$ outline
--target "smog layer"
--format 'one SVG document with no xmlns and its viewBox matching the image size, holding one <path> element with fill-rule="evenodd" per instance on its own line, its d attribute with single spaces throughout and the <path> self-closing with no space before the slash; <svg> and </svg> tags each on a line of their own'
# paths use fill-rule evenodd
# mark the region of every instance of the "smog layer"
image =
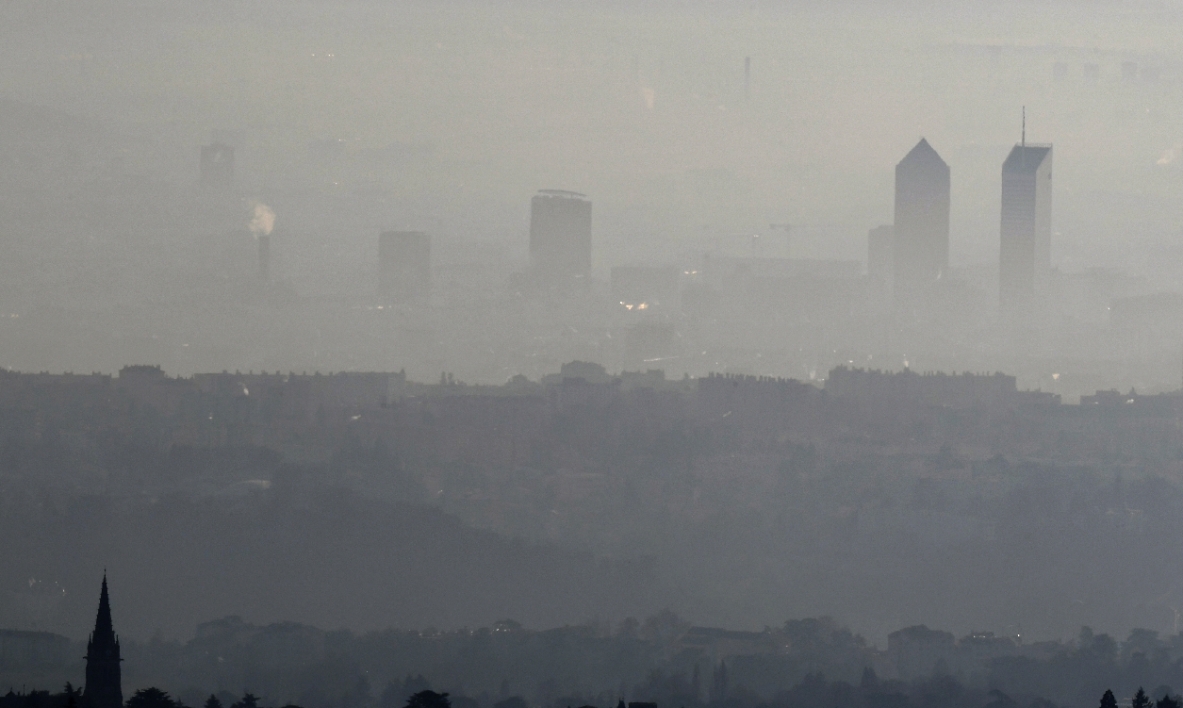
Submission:
<svg viewBox="0 0 1183 708">
<path fill-rule="evenodd" d="M 0 4 L 0 680 L 51 689 L 77 677 L 105 570 L 130 687 L 164 686 L 192 705 L 211 693 L 233 708 L 258 708 L 241 691 L 311 708 L 394 708 L 432 688 L 452 691 L 456 708 L 548 708 L 629 700 L 738 708 L 1085 706 L 1111 688 L 1140 708 L 1133 691 L 1183 684 L 1183 214 L 1183 10 L 1162 2 L 506 2 L 131 1 L 87 5 L 54 1 Z M 0 708 L 75 708 L 71 691 L 39 697 L 0 697 Z"/>
</svg>

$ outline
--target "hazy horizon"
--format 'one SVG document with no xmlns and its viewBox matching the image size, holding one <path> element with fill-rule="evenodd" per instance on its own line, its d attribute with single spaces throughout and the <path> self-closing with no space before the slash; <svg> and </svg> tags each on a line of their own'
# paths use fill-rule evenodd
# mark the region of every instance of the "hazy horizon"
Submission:
<svg viewBox="0 0 1183 708">
<path fill-rule="evenodd" d="M 1122 636 L 1141 626 L 1178 637 L 1177 517 L 1183 512 L 1183 50 L 1183 5 L 1157 1 L 523 1 L 116 0 L 101 4 L 16 0 L 0 4 L 0 520 L 14 539 L 0 583 L 0 620 L 80 634 L 93 618 L 90 578 L 111 559 L 131 637 L 187 637 L 194 623 L 231 615 L 353 629 L 483 626 L 515 611 L 533 629 L 676 610 L 686 622 L 750 629 L 823 614 L 876 642 L 912 623 L 952 630 L 1070 641 L 1082 624 Z M 1054 145 L 1054 166 L 1024 198 L 1051 212 L 1050 269 L 1028 250 L 1030 310 L 1015 316 L 1000 305 L 1004 159 L 1020 143 Z M 896 166 L 924 138 L 949 168 L 916 211 L 935 218 L 940 264 L 906 300 Z M 260 371 L 402 373 L 317 381 L 192 375 Z M 38 371 L 116 374 L 126 366 L 159 366 L 112 379 L 24 376 Z M 894 377 L 862 370 L 1001 373 L 1001 377 Z M 540 190 L 567 190 L 587 197 L 556 196 L 553 214 L 533 201 Z M 876 263 L 872 229 L 885 225 L 889 257 Z M 855 370 L 846 390 L 826 379 L 837 366 Z M 211 145 L 232 164 L 201 161 Z"/>
</svg>

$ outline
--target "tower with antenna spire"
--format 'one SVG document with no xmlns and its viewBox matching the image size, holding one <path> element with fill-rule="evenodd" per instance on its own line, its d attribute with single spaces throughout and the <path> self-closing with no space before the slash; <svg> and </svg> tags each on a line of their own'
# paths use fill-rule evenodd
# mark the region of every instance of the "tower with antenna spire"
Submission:
<svg viewBox="0 0 1183 708">
<path fill-rule="evenodd" d="M 83 705 L 87 708 L 122 708 L 123 702 L 121 683 L 121 661 L 119 640 L 113 629 L 106 576 L 104 572 L 95 627 L 88 641 L 86 658 L 85 685 L 83 696 Z"/>
<path fill-rule="evenodd" d="M 1013 147 L 1002 168 L 999 280 L 1000 306 L 1004 317 L 1029 316 L 1035 311 L 1039 296 L 1051 271 L 1050 253 L 1052 178 L 1052 145 L 1027 144 L 1025 133 L 1025 106 L 1022 115 L 1021 142 Z"/>
</svg>

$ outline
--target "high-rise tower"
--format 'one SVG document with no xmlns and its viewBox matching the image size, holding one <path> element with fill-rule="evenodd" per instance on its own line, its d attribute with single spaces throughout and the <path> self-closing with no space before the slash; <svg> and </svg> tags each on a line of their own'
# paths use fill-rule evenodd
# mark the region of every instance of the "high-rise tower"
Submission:
<svg viewBox="0 0 1183 708">
<path fill-rule="evenodd" d="M 529 249 L 531 260 L 537 276 L 553 283 L 590 275 L 592 246 L 591 235 L 591 216 L 592 204 L 582 194 L 560 190 L 542 190 L 532 198 Z"/>
<path fill-rule="evenodd" d="M 1050 254 L 1052 177 L 1052 145 L 1026 145 L 1024 133 L 1023 141 L 1013 148 L 1002 167 L 999 280 L 1001 312 L 1008 316 L 1031 314 L 1051 268 Z"/>
<path fill-rule="evenodd" d="M 896 303 L 906 308 L 916 306 L 948 268 L 950 219 L 950 171 L 948 166 L 924 138 L 895 166 L 895 208 L 893 234 L 893 280 Z"/>
<path fill-rule="evenodd" d="M 119 640 L 113 629 L 106 578 L 104 574 L 98 611 L 94 630 L 88 642 L 86 659 L 85 686 L 83 694 L 83 701 L 85 708 L 123 708 L 123 699 L 121 686 L 120 651 Z"/>
</svg>

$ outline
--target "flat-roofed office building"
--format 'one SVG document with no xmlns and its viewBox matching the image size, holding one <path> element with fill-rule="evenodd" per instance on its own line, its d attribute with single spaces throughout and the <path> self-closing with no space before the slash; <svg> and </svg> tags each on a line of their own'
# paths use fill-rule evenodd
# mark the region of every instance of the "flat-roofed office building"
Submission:
<svg viewBox="0 0 1183 708">
<path fill-rule="evenodd" d="M 590 275 L 592 247 L 591 230 L 591 214 L 592 204 L 583 194 L 561 190 L 541 190 L 532 198 L 529 248 L 531 263 L 536 275 L 544 280 L 554 282 L 577 278 L 585 278 Z"/>
</svg>

